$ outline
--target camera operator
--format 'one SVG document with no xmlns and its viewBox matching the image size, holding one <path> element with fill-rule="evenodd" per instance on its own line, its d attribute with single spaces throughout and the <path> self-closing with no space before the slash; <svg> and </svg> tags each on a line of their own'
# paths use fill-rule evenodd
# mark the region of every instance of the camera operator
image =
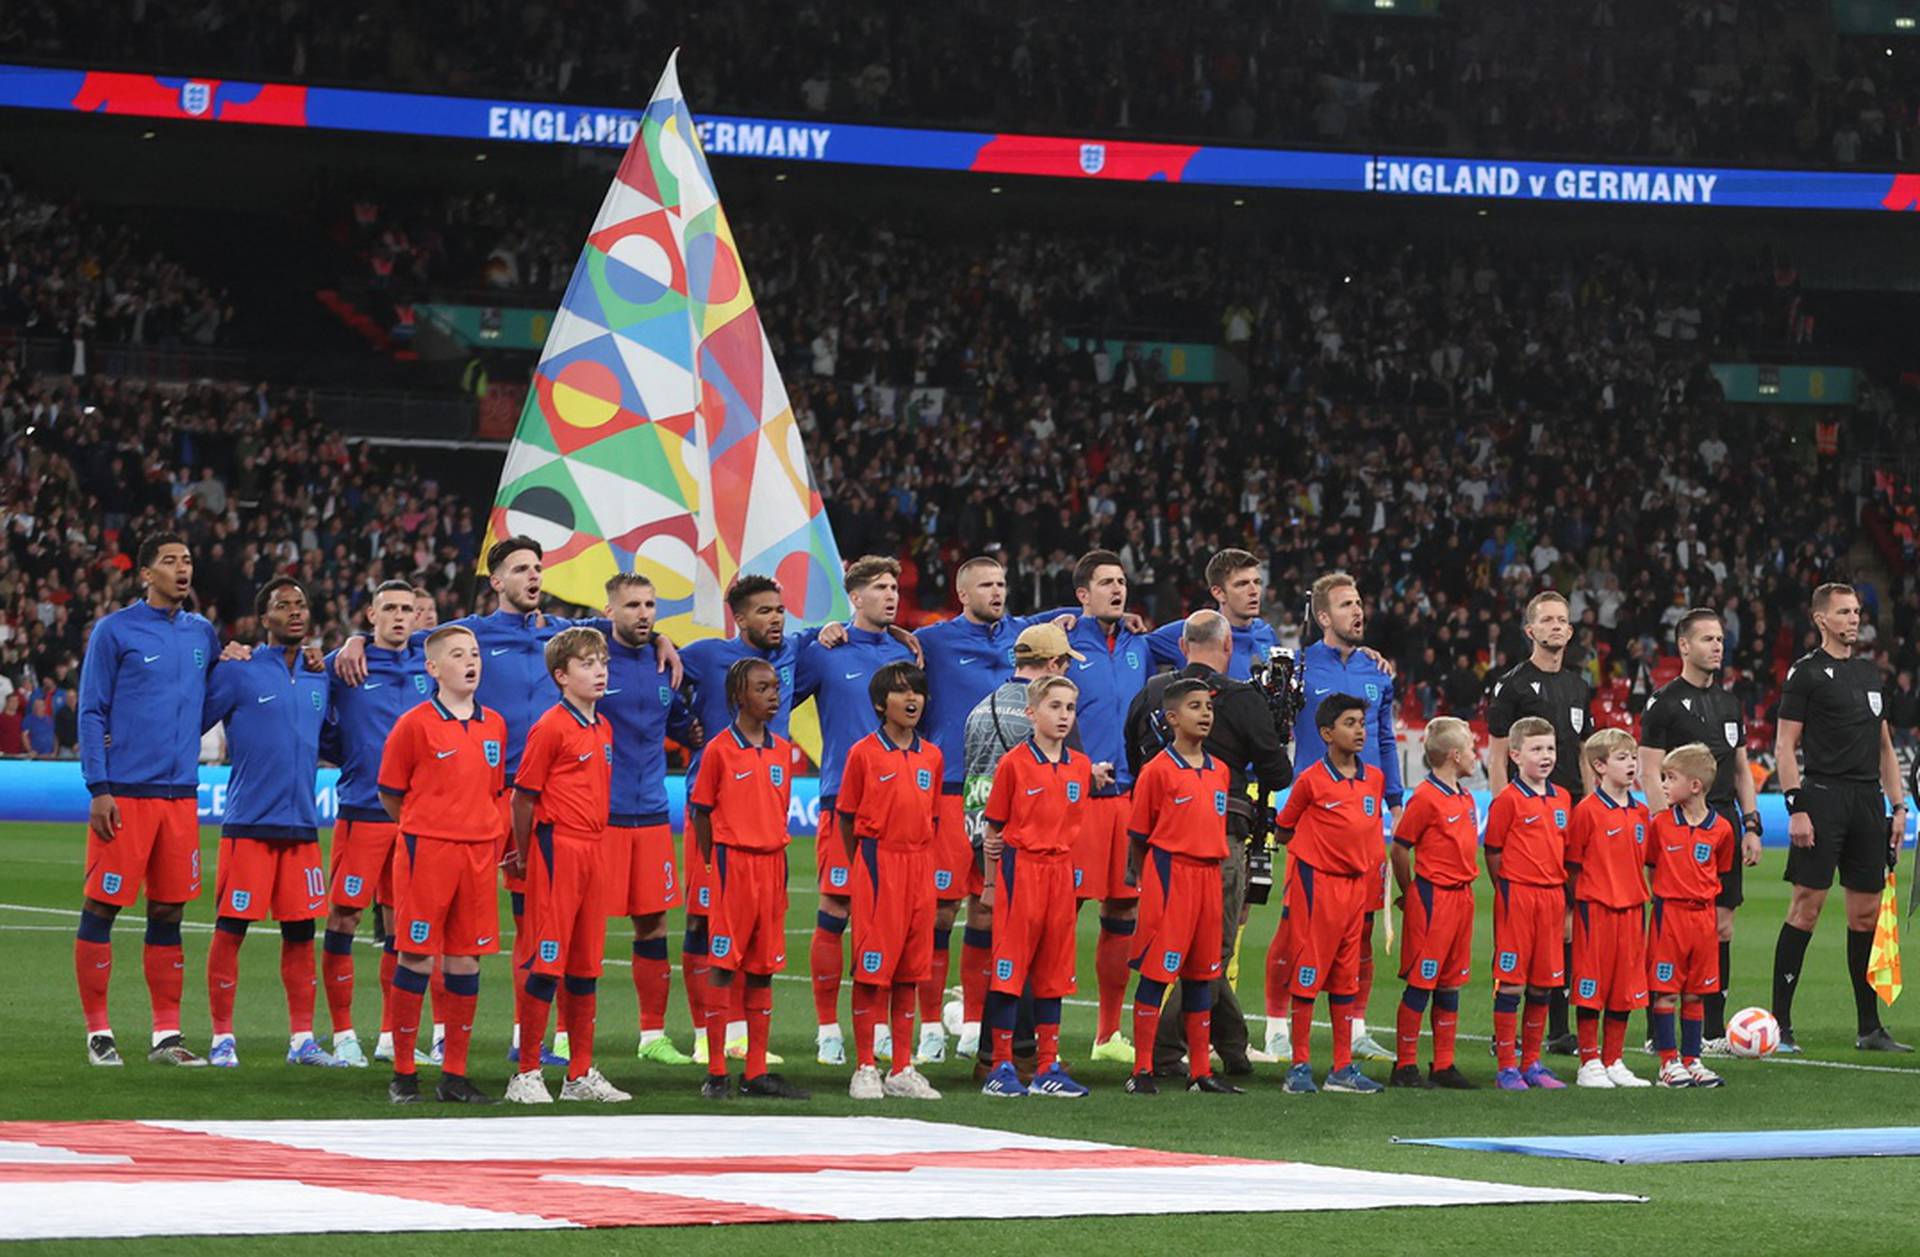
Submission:
<svg viewBox="0 0 1920 1257">
<path fill-rule="evenodd" d="M 1184 621 L 1179 646 L 1188 666 L 1176 673 L 1162 673 L 1149 680 L 1129 708 L 1125 729 L 1129 760 L 1136 773 L 1164 744 L 1153 722 L 1167 686 L 1180 677 L 1204 679 L 1212 689 L 1215 717 L 1205 750 L 1227 763 L 1232 780 L 1227 813 L 1229 856 L 1222 864 L 1223 904 L 1222 976 L 1215 982 L 1212 1041 L 1229 1076 L 1251 1073 L 1246 1022 L 1227 974 L 1245 912 L 1249 842 L 1263 837 L 1272 812 L 1267 798 L 1292 782 L 1292 769 L 1266 698 L 1253 685 L 1226 676 L 1234 648 L 1229 622 L 1218 610 L 1200 610 Z M 1186 1073 L 1179 1061 L 1185 1045 L 1175 1019 L 1166 1019 L 1154 1046 L 1155 1073 Z M 1248 793 L 1249 782 L 1257 782 L 1257 797 Z"/>
</svg>

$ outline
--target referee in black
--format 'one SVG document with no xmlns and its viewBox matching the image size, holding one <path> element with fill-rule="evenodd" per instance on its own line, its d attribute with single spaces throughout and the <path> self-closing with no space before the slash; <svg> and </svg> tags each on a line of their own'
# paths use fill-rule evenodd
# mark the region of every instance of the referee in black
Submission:
<svg viewBox="0 0 1920 1257">
<path fill-rule="evenodd" d="M 1550 780 L 1578 800 L 1591 790 L 1591 769 L 1580 749 L 1593 728 L 1591 716 L 1592 687 L 1582 674 L 1565 666 L 1566 651 L 1573 635 L 1569 605 L 1563 595 L 1549 590 L 1536 595 L 1526 605 L 1523 629 L 1533 646 L 1529 657 L 1497 678 L 1487 703 L 1487 719 L 1491 742 L 1488 760 L 1491 793 L 1499 794 L 1509 777 L 1508 734 L 1514 722 L 1523 717 L 1545 718 L 1556 734 L 1557 758 Z M 1578 1051 L 1578 1037 L 1569 1030 L 1566 990 L 1558 987 L 1550 995 L 1547 1051 L 1568 1056 Z M 1570 905 L 1563 945 L 1566 974 L 1572 971 L 1571 911 Z"/>
<path fill-rule="evenodd" d="M 1246 1022 L 1231 982 L 1226 977 L 1246 908 L 1248 838 L 1269 808 L 1269 795 L 1290 785 L 1293 771 L 1265 697 L 1251 685 L 1226 676 L 1233 650 L 1231 625 L 1220 611 L 1207 609 L 1190 614 L 1183 626 L 1179 647 L 1188 662 L 1184 670 L 1153 676 L 1133 700 L 1125 722 L 1125 741 L 1136 775 L 1161 744 L 1150 718 L 1161 709 L 1165 692 L 1175 680 L 1196 677 L 1212 690 L 1215 718 L 1204 748 L 1227 764 L 1230 775 L 1227 818 L 1228 855 L 1222 864 L 1223 915 L 1222 974 L 1214 983 L 1213 1045 L 1230 1077 L 1252 1073 Z M 1179 1062 L 1186 1048 L 1175 1018 L 1164 1018 L 1153 1052 L 1156 1074 L 1185 1073 Z M 1257 797 L 1249 797 L 1248 785 L 1257 786 Z"/>
<path fill-rule="evenodd" d="M 1826 583 L 1814 590 L 1810 612 L 1822 639 L 1819 647 L 1794 663 L 1783 686 L 1778 715 L 1776 753 L 1778 774 L 1787 799 L 1791 845 L 1784 877 L 1792 886 L 1790 905 L 1776 945 L 1772 1008 L 1781 1028 L 1781 1052 L 1799 1052 L 1790 1014 L 1805 955 L 1836 873 L 1845 892 L 1848 931 L 1847 959 L 1856 1007 L 1858 1050 L 1906 1052 L 1883 1027 L 1867 972 L 1876 919 L 1887 873 L 1897 855 L 1908 810 L 1887 722 L 1882 676 L 1872 660 L 1853 656 L 1862 611 L 1855 591 L 1845 583 Z"/>
<path fill-rule="evenodd" d="M 1726 1055 L 1725 1018 L 1735 911 L 1743 901 L 1743 867 L 1756 865 L 1761 857 L 1762 824 L 1757 811 L 1756 792 L 1745 749 L 1746 729 L 1739 700 L 1718 682 L 1725 646 L 1724 625 L 1719 613 L 1709 608 L 1690 609 L 1676 625 L 1676 641 L 1682 663 L 1682 674 L 1654 693 L 1641 717 L 1640 781 L 1650 810 L 1656 812 L 1667 806 L 1660 777 L 1660 764 L 1666 752 L 1691 743 L 1705 744 L 1714 755 L 1717 769 L 1706 803 L 1741 831 L 1740 858 L 1722 878 L 1716 905 L 1720 979 L 1717 992 L 1704 998 L 1706 1050 L 1709 1054 Z"/>
</svg>

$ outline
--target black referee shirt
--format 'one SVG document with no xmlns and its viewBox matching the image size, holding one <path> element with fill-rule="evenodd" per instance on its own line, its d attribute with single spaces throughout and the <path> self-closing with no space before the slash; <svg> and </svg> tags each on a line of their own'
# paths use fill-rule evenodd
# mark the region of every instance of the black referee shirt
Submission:
<svg viewBox="0 0 1920 1257">
<path fill-rule="evenodd" d="M 1582 790 L 1580 759 L 1582 742 L 1592 731 L 1590 685 L 1579 672 L 1565 668 L 1557 672 L 1543 672 L 1528 658 L 1498 679 L 1488 701 L 1487 716 L 1490 736 L 1507 737 L 1514 721 L 1529 716 L 1544 718 L 1554 727 L 1557 745 L 1556 764 L 1550 780 L 1578 798 Z"/>
<path fill-rule="evenodd" d="M 1818 648 L 1794 662 L 1784 684 L 1778 712 L 1779 718 L 1803 723 L 1801 748 L 1805 773 L 1810 777 L 1869 784 L 1878 783 L 1882 726 L 1886 707 L 1881 672 L 1871 660 L 1860 658 L 1839 659 Z"/>
<path fill-rule="evenodd" d="M 1714 755 L 1717 770 L 1707 797 L 1708 804 L 1731 819 L 1737 815 L 1737 797 L 1735 789 L 1735 755 L 1745 742 L 1746 732 L 1738 699 L 1721 686 L 1698 687 L 1679 677 L 1655 692 L 1641 718 L 1641 745 L 1665 752 L 1696 742 L 1705 744 Z"/>
</svg>

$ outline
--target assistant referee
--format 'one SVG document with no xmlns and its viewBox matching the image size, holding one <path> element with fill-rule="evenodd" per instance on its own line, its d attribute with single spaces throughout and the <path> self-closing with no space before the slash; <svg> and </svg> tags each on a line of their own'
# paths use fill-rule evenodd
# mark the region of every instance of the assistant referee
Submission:
<svg viewBox="0 0 1920 1257">
<path fill-rule="evenodd" d="M 1826 583 L 1814 590 L 1810 612 L 1822 639 L 1819 647 L 1794 663 L 1782 688 L 1776 742 L 1777 771 L 1787 799 L 1791 845 L 1785 875 L 1792 888 L 1790 906 L 1776 946 L 1772 1007 L 1782 1031 L 1780 1051 L 1798 1052 L 1790 1015 L 1806 952 L 1836 873 L 1845 892 L 1848 925 L 1847 962 L 1856 1006 L 1858 1050 L 1906 1052 L 1882 1026 L 1867 974 L 1876 917 L 1888 869 L 1897 854 L 1908 810 L 1888 726 L 1880 671 L 1871 660 L 1853 656 L 1862 609 L 1854 589 L 1845 583 Z"/>
</svg>

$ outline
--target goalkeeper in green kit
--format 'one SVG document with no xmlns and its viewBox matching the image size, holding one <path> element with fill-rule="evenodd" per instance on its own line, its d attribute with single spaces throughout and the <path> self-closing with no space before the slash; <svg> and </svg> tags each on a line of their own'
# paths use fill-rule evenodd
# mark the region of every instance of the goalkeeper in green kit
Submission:
<svg viewBox="0 0 1920 1257">
<path fill-rule="evenodd" d="M 978 1058 L 981 1022 L 988 991 L 992 916 L 991 892 L 981 890 L 980 844 L 984 835 L 983 813 L 1000 757 L 1029 736 L 1033 728 L 1026 714 L 1028 682 L 1042 677 L 1065 675 L 1072 660 L 1081 657 L 1069 646 L 1065 631 L 1052 622 L 1032 625 L 1020 633 L 1013 648 L 1014 676 L 976 704 L 967 719 L 964 735 L 965 772 L 963 802 L 974 861 L 965 921 L 961 967 L 963 997 L 959 1010 L 949 1005 L 948 1020 L 959 1012 L 957 1055 Z M 1069 745 L 1078 750 L 1078 727 L 1069 738 Z M 1030 1019 L 1024 1042 L 1031 1042 Z"/>
</svg>

